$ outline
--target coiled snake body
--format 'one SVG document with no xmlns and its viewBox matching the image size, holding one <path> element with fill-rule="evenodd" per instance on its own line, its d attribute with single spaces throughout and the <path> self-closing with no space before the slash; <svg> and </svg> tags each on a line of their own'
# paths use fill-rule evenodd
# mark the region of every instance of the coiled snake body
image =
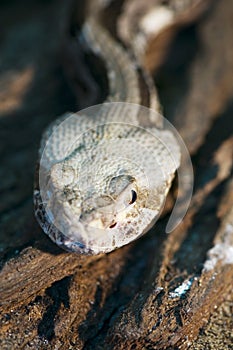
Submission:
<svg viewBox="0 0 233 350">
<path fill-rule="evenodd" d="M 139 106 L 141 100 L 138 70 L 130 55 L 111 36 L 100 24 L 98 20 L 97 1 L 94 13 L 90 13 L 82 29 L 82 35 L 87 45 L 106 62 L 109 84 L 109 95 L 105 104 L 92 107 L 75 114 L 68 114 L 59 118 L 47 128 L 42 138 L 40 152 L 40 167 L 38 180 L 34 192 L 35 210 L 36 216 L 43 230 L 60 246 L 68 250 L 88 254 L 96 254 L 109 251 L 126 244 L 148 231 L 157 218 L 162 208 L 176 170 L 180 162 L 180 153 L 179 146 L 172 132 L 163 129 L 160 114 Z M 155 90 L 149 78 L 143 75 L 149 91 L 149 106 L 158 111 L 159 105 Z"/>
</svg>

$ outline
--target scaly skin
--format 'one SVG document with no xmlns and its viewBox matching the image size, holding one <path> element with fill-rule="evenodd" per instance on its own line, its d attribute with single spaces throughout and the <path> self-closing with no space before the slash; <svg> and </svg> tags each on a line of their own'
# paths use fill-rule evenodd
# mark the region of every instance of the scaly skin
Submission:
<svg viewBox="0 0 233 350">
<path fill-rule="evenodd" d="M 137 238 L 149 230 L 156 220 L 162 208 L 176 170 L 180 163 L 180 153 L 178 143 L 170 131 L 162 130 L 155 127 L 161 125 L 161 119 L 158 114 L 143 108 L 138 105 L 141 101 L 138 73 L 130 56 L 110 35 L 98 22 L 96 14 L 88 16 L 83 28 L 83 35 L 87 44 L 96 54 L 101 56 L 106 63 L 109 81 L 109 95 L 105 104 L 85 110 L 80 113 L 62 116 L 47 128 L 42 138 L 40 153 L 41 158 L 39 176 L 34 192 L 35 208 L 36 216 L 41 226 L 54 242 L 68 250 L 86 254 L 106 253 L 124 245 Z M 155 91 L 150 85 L 150 102 L 159 105 Z M 149 120 L 150 127 L 142 128 L 141 124 L 144 120 Z"/>
</svg>

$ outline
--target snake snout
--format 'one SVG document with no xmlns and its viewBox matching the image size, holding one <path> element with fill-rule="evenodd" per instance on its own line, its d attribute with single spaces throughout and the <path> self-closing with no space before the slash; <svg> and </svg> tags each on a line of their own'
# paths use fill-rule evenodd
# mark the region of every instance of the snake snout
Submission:
<svg viewBox="0 0 233 350">
<path fill-rule="evenodd" d="M 125 188 L 116 199 L 113 198 L 107 195 L 103 195 L 99 196 L 94 194 L 83 200 L 81 207 L 81 213 L 79 218 L 84 224 L 98 228 L 105 229 L 112 229 L 118 227 L 118 225 L 125 221 L 127 216 L 131 210 L 131 208 L 137 200 L 137 193 L 135 188 L 133 184 L 131 184 Z"/>
<path fill-rule="evenodd" d="M 103 225 L 107 225 L 108 223 L 113 221 L 114 214 L 113 199 L 107 196 L 93 196 L 88 198 L 87 198 L 82 202 L 81 209 L 80 221 L 84 221 L 89 224 L 94 221 L 99 220 L 103 221 Z"/>
</svg>

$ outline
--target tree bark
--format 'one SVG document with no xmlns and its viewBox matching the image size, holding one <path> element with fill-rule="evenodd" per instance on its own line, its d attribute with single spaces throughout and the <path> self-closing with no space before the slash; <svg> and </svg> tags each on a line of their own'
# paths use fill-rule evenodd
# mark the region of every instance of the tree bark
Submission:
<svg viewBox="0 0 233 350">
<path fill-rule="evenodd" d="M 42 131 L 56 117 L 69 110 L 76 111 L 76 96 L 80 106 L 93 102 L 98 93 L 98 79 L 94 82 L 80 52 L 77 62 L 86 69 L 85 78 L 81 76 L 74 94 L 73 85 L 68 84 L 63 70 L 61 50 L 67 27 L 71 1 L 23 1 L 2 2 L 0 20 L 2 28 L 0 39 L 1 56 L 0 67 L 0 155 L 1 159 L 0 176 L 1 283 L 0 288 L 1 332 L 1 349 L 188 349 L 216 349 L 230 349 L 232 324 L 233 236 L 233 123 L 232 119 L 233 75 L 233 4 L 231 0 L 223 2 L 213 1 L 207 13 L 193 24 L 177 32 L 163 57 L 153 65 L 155 41 L 148 48 L 144 63 L 154 75 L 166 117 L 172 122 L 181 134 L 192 156 L 195 175 L 194 193 L 189 210 L 181 225 L 169 235 L 165 235 L 166 215 L 141 239 L 109 254 L 91 257 L 81 256 L 65 252 L 56 247 L 40 229 L 34 218 L 32 202 L 33 181 L 39 143 Z M 84 102 L 86 89 L 82 89 L 82 83 L 89 88 L 89 99 Z"/>
</svg>

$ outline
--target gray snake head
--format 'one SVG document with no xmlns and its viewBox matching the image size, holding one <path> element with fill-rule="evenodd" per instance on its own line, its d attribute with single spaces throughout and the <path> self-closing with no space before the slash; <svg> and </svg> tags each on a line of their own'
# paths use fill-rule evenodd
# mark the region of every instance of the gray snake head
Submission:
<svg viewBox="0 0 233 350">
<path fill-rule="evenodd" d="M 117 122 L 111 114 L 110 109 L 106 115 L 102 109 L 96 117 L 79 114 L 68 115 L 51 125 L 45 133 L 42 142 L 41 156 L 38 188 L 35 189 L 35 202 L 36 216 L 44 231 L 59 245 L 68 250 L 84 253 L 94 254 L 111 251 L 134 240 L 149 230 L 158 217 L 163 205 L 175 172 L 179 165 L 180 159 L 180 153 L 178 144 L 174 136 L 170 131 L 153 128 L 145 129 L 140 127 L 135 116 L 130 112 L 127 118 L 129 123 L 125 123 L 125 116 L 123 112 L 117 116 Z"/>
</svg>

